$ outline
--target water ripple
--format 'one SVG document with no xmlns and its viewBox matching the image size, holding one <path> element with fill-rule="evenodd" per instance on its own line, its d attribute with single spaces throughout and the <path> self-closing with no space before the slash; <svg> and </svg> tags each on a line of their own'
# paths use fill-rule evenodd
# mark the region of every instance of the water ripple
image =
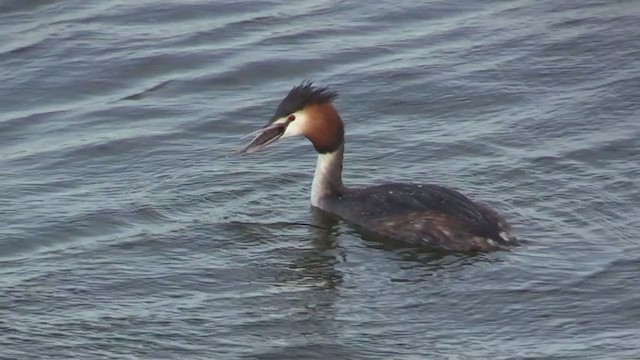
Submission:
<svg viewBox="0 0 640 360">
<path fill-rule="evenodd" d="M 638 17 L 634 2 L 475 1 L 379 2 L 300 1 L 128 2 L 114 0 L 89 5 L 81 2 L 9 1 L 1 4 L 0 26 L 7 39 L 0 47 L 1 113 L 0 118 L 0 275 L 0 358 L 67 358 L 82 355 L 101 358 L 357 358 L 432 359 L 465 358 L 634 358 L 638 352 L 637 234 L 640 133 L 637 128 L 640 48 L 628 35 L 635 33 Z M 319 217 L 309 210 L 308 195 L 315 158 L 305 140 L 283 140 L 261 155 L 240 158 L 229 155 L 243 144 L 239 137 L 264 124 L 288 88 L 306 77 L 331 86 L 342 94 L 336 103 L 347 126 L 346 183 L 355 185 L 394 181 L 434 182 L 458 188 L 508 214 L 524 244 L 510 252 L 466 257 L 430 253 L 401 244 L 371 240 L 344 224 Z"/>
</svg>

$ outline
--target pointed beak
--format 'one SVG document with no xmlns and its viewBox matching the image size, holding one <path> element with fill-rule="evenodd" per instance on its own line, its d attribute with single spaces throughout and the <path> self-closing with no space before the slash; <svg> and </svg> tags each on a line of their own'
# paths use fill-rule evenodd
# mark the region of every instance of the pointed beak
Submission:
<svg viewBox="0 0 640 360">
<path fill-rule="evenodd" d="M 279 139 L 285 132 L 287 125 L 282 123 L 272 123 L 258 130 L 243 137 L 244 138 L 254 136 L 253 140 L 243 148 L 236 153 L 242 155 L 251 153 L 256 152 L 264 148 Z"/>
</svg>

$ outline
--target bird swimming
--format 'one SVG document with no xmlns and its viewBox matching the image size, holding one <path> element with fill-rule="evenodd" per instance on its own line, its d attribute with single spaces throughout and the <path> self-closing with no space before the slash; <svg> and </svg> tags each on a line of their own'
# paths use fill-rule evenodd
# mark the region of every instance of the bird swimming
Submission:
<svg viewBox="0 0 640 360">
<path fill-rule="evenodd" d="M 345 187 L 342 176 L 345 141 L 344 124 L 332 101 L 339 95 L 327 87 L 316 86 L 310 81 L 306 80 L 292 88 L 280 103 L 268 123 L 260 129 L 248 135 L 254 139 L 237 153 L 244 154 L 254 153 L 284 137 L 305 136 L 319 153 L 311 189 L 311 205 L 336 216 L 368 233 L 385 238 L 447 251 L 462 252 L 485 252 L 505 249 L 517 244 L 517 240 L 505 218 L 487 205 L 472 200 L 456 190 L 433 184 L 390 183 L 358 188 Z"/>
</svg>

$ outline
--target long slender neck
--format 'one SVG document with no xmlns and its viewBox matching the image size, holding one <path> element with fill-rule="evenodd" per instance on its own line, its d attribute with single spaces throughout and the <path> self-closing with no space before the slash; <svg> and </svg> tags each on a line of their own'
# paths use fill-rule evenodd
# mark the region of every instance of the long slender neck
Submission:
<svg viewBox="0 0 640 360">
<path fill-rule="evenodd" d="M 316 207 L 321 207 L 321 198 L 328 196 L 337 196 L 346 191 L 342 181 L 342 173 L 344 150 L 344 145 L 340 145 L 339 148 L 332 152 L 320 153 L 318 157 L 316 168 L 313 180 L 311 194 L 311 204 Z"/>
</svg>

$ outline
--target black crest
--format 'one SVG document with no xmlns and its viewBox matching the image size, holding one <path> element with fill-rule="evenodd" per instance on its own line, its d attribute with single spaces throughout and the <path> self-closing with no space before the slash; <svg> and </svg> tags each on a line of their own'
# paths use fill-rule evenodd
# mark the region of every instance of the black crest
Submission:
<svg viewBox="0 0 640 360">
<path fill-rule="evenodd" d="M 320 87 L 314 86 L 312 81 L 306 80 L 292 88 L 276 109 L 275 113 L 271 120 L 274 121 L 279 118 L 283 117 L 300 110 L 306 106 L 312 104 L 318 104 L 329 103 L 339 95 L 335 92 L 331 91 L 326 87 Z"/>
</svg>

